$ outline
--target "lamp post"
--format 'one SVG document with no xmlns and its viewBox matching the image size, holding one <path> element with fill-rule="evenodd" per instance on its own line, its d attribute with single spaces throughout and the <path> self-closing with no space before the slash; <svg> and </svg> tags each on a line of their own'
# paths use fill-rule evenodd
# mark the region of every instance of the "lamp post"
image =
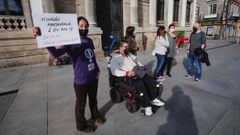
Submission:
<svg viewBox="0 0 240 135">
<path fill-rule="evenodd" d="M 228 0 L 227 2 L 226 11 L 225 18 L 227 22 L 228 20 L 228 14 L 230 3 L 230 2 L 234 0 Z M 226 25 L 224 25 L 224 29 L 223 32 L 227 31 L 226 30 Z M 224 32 L 223 35 L 224 37 Z M 226 38 L 225 36 L 224 38 Z"/>
<path fill-rule="evenodd" d="M 222 13 L 221 16 L 221 21 L 225 21 L 226 22 L 228 17 L 228 12 L 229 2 L 232 0 L 226 0 L 228 1 L 224 0 Z M 226 29 L 226 23 L 224 26 L 224 24 L 222 24 L 220 30 L 220 38 L 221 40 L 225 39 L 225 35 L 224 37 L 225 34 L 224 33 Z M 225 11 L 225 15 L 224 17 L 224 13 Z"/>
</svg>

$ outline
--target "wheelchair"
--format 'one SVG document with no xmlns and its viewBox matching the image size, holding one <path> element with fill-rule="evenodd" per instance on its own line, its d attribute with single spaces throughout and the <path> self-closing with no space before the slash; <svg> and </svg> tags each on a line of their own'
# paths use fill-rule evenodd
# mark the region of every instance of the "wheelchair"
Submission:
<svg viewBox="0 0 240 135">
<path fill-rule="evenodd" d="M 107 70 L 108 68 L 108 75 L 110 91 L 110 96 L 113 103 L 119 103 L 123 101 L 124 99 L 128 100 L 126 102 L 126 106 L 127 110 L 131 113 L 137 112 L 142 105 L 143 94 L 140 90 L 136 88 L 132 85 L 132 81 L 134 81 L 134 78 L 126 77 L 118 77 L 114 76 L 111 72 L 110 62 L 112 57 L 112 50 L 116 42 L 116 38 L 115 37 L 111 35 L 110 38 L 112 40 L 111 45 L 105 48 L 108 52 L 108 56 L 107 60 L 108 64 Z M 162 92 L 163 87 L 161 83 L 159 83 L 155 82 L 155 85 L 157 88 L 159 94 L 161 90 Z"/>
</svg>

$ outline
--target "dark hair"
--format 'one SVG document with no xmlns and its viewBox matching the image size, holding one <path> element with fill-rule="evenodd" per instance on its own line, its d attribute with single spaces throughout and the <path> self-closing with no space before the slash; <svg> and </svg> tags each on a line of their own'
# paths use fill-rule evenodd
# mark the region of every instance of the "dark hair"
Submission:
<svg viewBox="0 0 240 135">
<path fill-rule="evenodd" d="M 174 28 L 176 26 L 174 24 L 170 24 L 168 28 L 170 29 L 173 25 Z"/>
<path fill-rule="evenodd" d="M 81 16 L 77 18 L 77 24 L 80 22 L 78 21 L 85 20 L 88 26 L 89 26 L 89 22 L 88 21 L 85 17 Z"/>
<path fill-rule="evenodd" d="M 157 36 L 162 36 L 159 34 L 160 32 L 165 30 L 165 27 L 163 26 L 159 26 L 157 32 Z"/>
<path fill-rule="evenodd" d="M 117 47 L 118 48 L 122 47 L 124 43 L 128 43 L 127 39 L 126 38 L 122 38 L 120 42 L 118 42 Z"/>
<path fill-rule="evenodd" d="M 159 26 L 157 32 L 157 37 L 162 35 L 159 34 L 160 32 L 165 30 L 165 27 L 163 26 Z"/>
<path fill-rule="evenodd" d="M 126 34 L 125 32 L 126 36 L 133 35 L 134 31 L 135 31 L 135 27 L 133 26 L 128 26 L 126 29 Z"/>
</svg>

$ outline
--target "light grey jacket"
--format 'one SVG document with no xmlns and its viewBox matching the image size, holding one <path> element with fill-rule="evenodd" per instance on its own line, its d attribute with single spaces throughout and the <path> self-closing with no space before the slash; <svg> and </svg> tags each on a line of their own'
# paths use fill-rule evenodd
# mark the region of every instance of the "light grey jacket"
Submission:
<svg viewBox="0 0 240 135">
<path fill-rule="evenodd" d="M 172 58 L 176 56 L 176 39 L 175 39 L 171 36 L 168 34 L 169 47 L 168 48 L 167 53 L 167 57 L 168 57 Z"/>
</svg>

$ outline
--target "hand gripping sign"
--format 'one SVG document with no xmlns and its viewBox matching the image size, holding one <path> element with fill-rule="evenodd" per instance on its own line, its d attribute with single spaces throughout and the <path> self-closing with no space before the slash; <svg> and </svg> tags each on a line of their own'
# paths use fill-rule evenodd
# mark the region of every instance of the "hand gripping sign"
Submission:
<svg viewBox="0 0 240 135">
<path fill-rule="evenodd" d="M 82 42 L 80 40 L 76 14 L 51 14 L 48 13 L 44 14 L 34 14 L 33 17 L 33 22 L 35 27 L 39 27 L 40 29 L 39 33 L 41 34 L 37 36 L 37 43 L 39 48 L 43 48 L 51 46 L 69 45 L 72 44 L 78 43 Z"/>
</svg>

